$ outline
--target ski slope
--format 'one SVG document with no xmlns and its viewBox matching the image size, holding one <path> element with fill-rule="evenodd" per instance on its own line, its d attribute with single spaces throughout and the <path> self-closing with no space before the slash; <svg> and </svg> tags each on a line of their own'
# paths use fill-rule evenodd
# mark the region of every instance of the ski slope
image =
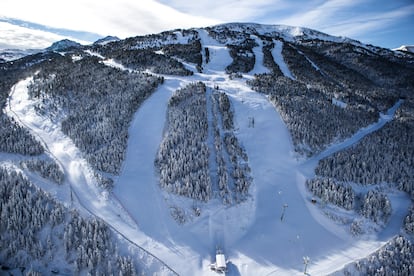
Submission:
<svg viewBox="0 0 414 276">
<path fill-rule="evenodd" d="M 313 275 L 328 274 L 355 260 L 366 256 L 381 246 L 401 228 L 400 217 L 409 205 L 409 200 L 402 195 L 395 194 L 393 201 L 393 215 L 383 234 L 354 238 L 346 231 L 345 227 L 329 219 L 314 205 L 310 203 L 310 196 L 305 188 L 305 179 L 312 176 L 316 161 L 356 143 L 365 136 L 381 127 L 392 118 L 397 106 L 381 118 L 379 123 L 361 130 L 348 140 L 331 146 L 319 156 L 304 163 L 295 159 L 290 134 L 277 111 L 264 95 L 252 91 L 244 82 L 255 73 L 265 72 L 261 50 L 262 44 L 255 48 L 256 58 L 255 69 L 240 79 L 229 79 L 224 68 L 232 62 L 226 46 L 211 38 L 205 30 L 199 30 L 202 46 L 210 50 L 210 63 L 203 63 L 203 72 L 189 77 L 164 76 L 166 81 L 144 103 L 136 113 L 130 127 L 126 157 L 120 175 L 116 178 L 113 193 L 107 193 L 98 187 L 91 168 L 71 140 L 63 134 L 59 127 L 47 118 L 37 115 L 34 109 L 35 102 L 29 98 L 27 88 L 31 78 L 23 80 L 13 87 L 5 112 L 31 131 L 44 145 L 48 152 L 62 167 L 67 177 L 61 188 L 67 191 L 59 199 L 71 202 L 70 194 L 74 193 L 76 206 L 102 219 L 118 233 L 155 256 L 172 271 L 164 270 L 165 274 L 176 273 L 183 275 L 215 275 L 207 266 L 213 261 L 216 246 L 220 246 L 230 261 L 228 275 L 303 275 L 303 256 L 311 257 L 307 272 Z M 240 205 L 228 207 L 214 199 L 207 203 L 200 203 L 201 215 L 183 225 L 177 224 L 170 215 L 170 208 L 174 206 L 189 208 L 194 202 L 189 199 L 168 194 L 160 189 L 154 166 L 154 159 L 163 136 L 168 101 L 174 91 L 194 81 L 203 81 L 209 89 L 217 86 L 230 97 L 235 114 L 236 135 L 246 150 L 253 179 L 249 199 Z M 281 55 L 281 45 L 277 43 L 272 55 L 285 76 L 294 79 Z M 129 70 L 112 60 L 103 60 L 104 64 L 125 70 Z M 254 127 L 249 126 L 249 118 L 254 118 Z"/>
<path fill-rule="evenodd" d="M 258 37 L 254 35 L 251 35 L 251 38 L 255 40 L 258 45 L 259 46 L 257 46 L 253 48 L 253 52 L 255 57 L 258 61 L 263 61 L 263 41 Z M 270 73 L 270 70 L 266 67 L 264 66 L 263 62 L 255 62 L 255 64 L 253 70 L 248 74 L 257 74 Z"/>
<path fill-rule="evenodd" d="M 19 82 L 13 87 L 5 110 L 7 114 L 29 130 L 44 146 L 48 154 L 57 161 L 62 168 L 65 174 L 65 180 L 60 190 L 58 199 L 65 202 L 67 206 L 77 207 L 83 214 L 87 215 L 91 214 L 105 221 L 112 229 L 134 245 L 144 249 L 150 257 L 154 256 L 168 254 L 171 250 L 163 245 L 153 241 L 139 229 L 139 227 L 127 210 L 123 208 L 122 203 L 106 191 L 98 186 L 97 181 L 94 176 L 91 168 L 80 151 L 69 138 L 64 135 L 57 124 L 53 123 L 49 118 L 43 117 L 37 114 L 34 107 L 36 102 L 30 99 L 28 93 L 28 86 L 32 78 L 28 78 Z M 152 247 L 156 247 L 157 250 L 156 255 L 151 252 Z M 159 260 L 161 263 L 161 267 L 169 265 Z M 52 194 L 56 193 L 55 188 L 51 188 Z M 182 259 L 180 265 L 182 265 L 186 262 Z M 167 270 L 168 275 L 172 272 Z M 145 249 L 142 245 L 146 245 Z"/>
<path fill-rule="evenodd" d="M 173 205 L 188 207 L 192 200 L 166 194 L 159 189 L 153 166 L 155 153 L 160 142 L 164 118 L 154 117 L 152 110 L 160 110 L 165 113 L 166 107 L 159 104 L 145 106 L 138 112 L 130 131 L 131 135 L 141 136 L 141 139 L 131 137 L 125 164 L 125 174 L 132 173 L 124 178 L 124 171 L 114 191 L 120 199 L 131 197 L 129 203 L 125 205 L 152 237 L 166 243 L 171 242 L 171 247 L 184 246 L 198 256 L 201 266 L 193 267 L 192 272 L 198 275 L 211 274 L 206 265 L 213 260 L 216 245 L 222 247 L 231 261 L 229 274 L 260 275 L 271 273 L 275 275 L 293 275 L 303 273 L 302 256 L 310 256 L 312 261 L 308 269 L 324 273 L 329 273 L 354 260 L 365 256 L 382 246 L 387 239 L 379 240 L 375 239 L 355 241 L 343 228 L 327 218 L 314 206 L 310 203 L 309 196 L 304 188 L 303 164 L 294 159 L 292 144 L 287 128 L 274 108 L 264 96 L 253 91 L 244 83 L 246 79 L 232 80 L 224 73 L 224 69 L 231 61 L 227 48 L 208 36 L 205 31 L 200 31 L 202 45 L 210 50 L 210 62 L 203 65 L 203 73 L 180 79 L 181 86 L 194 81 L 203 81 L 210 88 L 218 86 L 220 90 L 230 96 L 235 112 L 237 135 L 247 151 L 254 181 L 251 191 L 252 198 L 237 207 L 224 207 L 216 200 L 202 206 L 202 215 L 194 221 L 179 226 L 168 213 L 168 208 Z M 132 187 L 123 186 L 124 181 L 128 182 L 134 174 L 142 179 L 143 186 L 136 184 Z M 266 72 L 262 65 L 256 65 L 254 70 L 245 78 L 251 78 L 251 74 Z M 138 202 L 145 202 L 145 206 L 152 206 L 147 214 L 141 214 L 142 204 Z M 146 133 L 157 125 L 156 138 Z M 255 128 L 249 128 L 248 122 L 250 117 L 255 118 Z M 167 77 L 166 87 L 170 87 L 174 80 Z M 257 62 L 262 64 L 263 55 L 256 55 Z M 285 63 L 285 75 L 293 78 Z M 345 143 L 337 146 L 337 151 L 350 145 Z M 283 220 L 280 219 L 285 203 L 287 206 Z M 369 134 L 369 130 L 361 132 L 358 136 L 362 137 Z M 284 64 L 283 59 L 277 56 L 278 65 Z M 143 135 L 147 136 L 151 146 L 151 151 L 145 139 Z M 407 199 L 400 210 L 409 206 Z M 352 139 L 347 142 L 356 143 L 358 139 Z M 160 93 L 171 93 L 173 89 L 168 90 Z M 381 127 L 385 121 L 381 122 L 375 129 Z M 399 225 L 394 225 L 392 229 L 399 229 Z M 173 264 L 174 259 L 167 262 Z"/>
<path fill-rule="evenodd" d="M 295 78 L 291 72 L 290 71 L 287 65 L 284 61 L 282 53 L 283 43 L 283 42 L 278 40 L 274 40 L 274 47 L 272 51 L 272 53 L 275 63 L 278 65 L 284 76 L 289 78 L 293 80 L 295 80 Z"/>
</svg>

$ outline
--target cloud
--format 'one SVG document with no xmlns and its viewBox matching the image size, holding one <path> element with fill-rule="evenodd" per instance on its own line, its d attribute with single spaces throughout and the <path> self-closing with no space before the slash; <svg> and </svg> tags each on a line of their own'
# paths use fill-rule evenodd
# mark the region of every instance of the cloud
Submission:
<svg viewBox="0 0 414 276">
<path fill-rule="evenodd" d="M 0 15 L 20 19 L 58 28 L 63 28 L 97 33 L 101 35 L 116 35 L 120 37 L 134 36 L 140 34 L 144 34 L 158 32 L 175 28 L 184 28 L 204 26 L 218 23 L 218 21 L 201 16 L 194 16 L 180 12 L 172 8 L 152 0 L 131 1 L 127 0 L 112 1 L 108 0 L 95 1 L 91 0 L 73 0 L 69 2 L 65 2 L 50 0 L 40 0 L 36 1 L 26 0 L 2 0 L 2 7 L 0 11 Z"/>
<path fill-rule="evenodd" d="M 361 36 L 373 31 L 385 29 L 388 25 L 396 24 L 403 18 L 407 17 L 414 14 L 414 5 L 409 5 L 389 11 L 384 12 L 370 13 L 366 13 L 362 15 L 356 16 L 349 20 L 344 20 L 331 25 L 326 27 L 326 31 L 340 35 L 345 35 L 351 37 Z"/>
<path fill-rule="evenodd" d="M 336 0 L 328 1 L 326 0 L 321 3 L 321 1 L 311 1 L 306 4 L 304 3 L 303 8 L 284 18 L 280 22 L 283 24 L 298 26 L 308 27 L 334 35 L 340 36 L 344 36 L 361 40 L 367 43 L 373 32 L 391 32 L 392 27 L 398 24 L 405 18 L 414 18 L 414 5 L 409 1 L 400 0 L 391 2 L 374 0 Z"/>
<path fill-rule="evenodd" d="M 36 30 L 14 25 L 6 22 L 0 22 L 0 49 L 42 49 L 50 46 L 53 42 L 61 40 L 68 37 L 58 35 L 48 32 Z M 71 38 L 85 45 L 87 42 L 78 40 L 74 38 Z"/>
<path fill-rule="evenodd" d="M 152 33 L 179 28 L 202 27 L 227 22 L 251 22 L 308 27 L 334 35 L 346 36 L 364 41 L 375 32 L 390 33 L 402 19 L 406 21 L 414 21 L 414 6 L 412 0 L 294 0 L 200 0 L 196 1 L 180 0 L 103 0 L 99 1 L 91 0 L 73 0 L 69 2 L 64 2 L 52 0 L 2 0 L 0 14 L 9 18 L 15 18 L 56 28 L 93 33 L 101 36 L 115 35 L 121 38 Z M 413 38 L 413 34 L 405 34 L 410 27 L 406 27 L 405 31 L 400 27 L 400 41 L 409 38 Z M 394 33 L 392 40 L 397 40 Z"/>
<path fill-rule="evenodd" d="M 76 38 L 85 41 L 95 41 L 100 38 L 102 38 L 102 36 L 94 33 L 79 31 L 70 30 L 66 29 L 56 28 L 22 20 L 11 18 L 4 17 L 0 16 L 0 22 L 3 22 L 33 30 L 38 30 L 59 35 L 61 36 L 68 37 Z"/>
<path fill-rule="evenodd" d="M 281 0 L 220 0 L 201 0 L 197 1 L 179 0 L 160 0 L 160 2 L 170 6 L 182 12 L 199 16 L 202 16 L 208 14 L 208 16 L 222 22 L 236 22 L 251 21 L 255 19 L 258 19 L 271 10 L 280 10 L 287 5 L 285 1 Z"/>
<path fill-rule="evenodd" d="M 312 1 L 304 6 L 302 6 L 300 10 L 296 11 L 293 15 L 286 17 L 281 21 L 283 24 L 299 26 L 311 28 L 315 28 L 326 27 L 330 25 L 335 23 L 343 18 L 349 19 L 350 15 L 359 12 L 358 5 L 363 1 L 341 0 L 334 0 L 330 1 L 323 1 L 322 4 L 318 1 Z"/>
</svg>

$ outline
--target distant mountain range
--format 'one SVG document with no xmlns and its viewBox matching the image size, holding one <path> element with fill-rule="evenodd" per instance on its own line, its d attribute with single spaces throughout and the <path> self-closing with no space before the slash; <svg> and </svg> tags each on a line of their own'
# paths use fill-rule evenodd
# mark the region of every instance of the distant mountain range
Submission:
<svg viewBox="0 0 414 276">
<path fill-rule="evenodd" d="M 72 47 L 81 47 L 82 45 L 78 42 L 67 39 L 65 39 L 55 42 L 50 46 L 44 49 L 8 49 L 0 50 L 0 62 L 4 62 L 16 60 L 28 55 L 30 55 L 45 51 L 57 51 L 57 52 L 66 50 Z M 93 43 L 95 45 L 104 45 L 111 42 L 117 41 L 120 39 L 115 36 L 108 36 L 98 40 Z"/>
</svg>

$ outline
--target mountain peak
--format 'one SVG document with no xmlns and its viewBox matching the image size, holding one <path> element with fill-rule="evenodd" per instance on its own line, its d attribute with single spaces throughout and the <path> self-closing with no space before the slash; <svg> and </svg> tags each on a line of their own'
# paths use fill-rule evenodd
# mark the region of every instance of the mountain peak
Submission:
<svg viewBox="0 0 414 276">
<path fill-rule="evenodd" d="M 92 44 L 97 45 L 104 45 L 111 42 L 115 41 L 119 41 L 121 39 L 116 36 L 107 36 L 105 37 L 97 40 Z"/>
<path fill-rule="evenodd" d="M 72 47 L 77 47 L 81 46 L 81 44 L 77 42 L 68 39 L 64 39 L 53 43 L 50 47 L 46 48 L 47 51 L 62 51 Z"/>
<path fill-rule="evenodd" d="M 227 29 L 234 31 L 240 31 L 253 34 L 279 36 L 288 41 L 292 41 L 298 39 L 318 39 L 327 41 L 340 42 L 350 42 L 359 43 L 358 41 L 348 38 L 340 36 L 334 36 L 315 30 L 308 28 L 296 26 L 283 25 L 275 24 L 274 25 L 254 23 L 248 23 L 235 22 L 231 23 L 227 23 L 216 25 L 209 28 L 220 30 Z"/>
<path fill-rule="evenodd" d="M 401 51 L 405 52 L 414 53 L 414 45 L 403 45 L 398 48 L 392 50 L 396 51 Z"/>
</svg>

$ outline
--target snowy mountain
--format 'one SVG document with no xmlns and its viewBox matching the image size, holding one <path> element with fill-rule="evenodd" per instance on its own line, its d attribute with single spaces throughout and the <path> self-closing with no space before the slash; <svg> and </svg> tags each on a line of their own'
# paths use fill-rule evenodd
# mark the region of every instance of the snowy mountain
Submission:
<svg viewBox="0 0 414 276">
<path fill-rule="evenodd" d="M 0 262 L 3 272 L 54 274 L 99 274 L 216 275 L 215 271 L 226 270 L 226 275 L 334 275 L 413 274 L 414 238 L 414 140 L 414 82 L 413 57 L 346 38 L 332 36 L 313 30 L 289 26 L 231 23 L 204 28 L 166 31 L 162 33 L 78 47 L 65 47 L 64 52 L 47 51 L 0 64 L 0 98 L 2 106 L 0 117 Z"/>
<path fill-rule="evenodd" d="M 7 62 L 12 61 L 23 58 L 23 57 L 36 54 L 45 51 L 58 51 L 56 52 L 67 50 L 68 48 L 75 47 L 79 47 L 82 45 L 78 43 L 77 42 L 66 39 L 65 39 L 53 43 L 52 45 L 44 49 L 8 49 L 0 50 L 0 62 Z"/>
<path fill-rule="evenodd" d="M 398 48 L 394 49 L 396 51 L 402 51 L 412 53 L 414 53 L 414 46 L 407 45 L 403 45 Z"/>
<path fill-rule="evenodd" d="M 12 61 L 23 57 L 28 55 L 32 55 L 37 53 L 41 51 L 38 49 L 30 49 L 26 50 L 18 49 L 6 49 L 4 50 L 0 50 L 0 62 Z"/>
<path fill-rule="evenodd" d="M 106 37 L 99 39 L 92 44 L 99 45 L 104 45 L 111 42 L 117 41 L 121 40 L 118 37 L 114 36 L 106 36 Z"/>
<path fill-rule="evenodd" d="M 80 43 L 68 39 L 65 39 L 55 42 L 50 46 L 45 49 L 48 51 L 63 51 L 68 49 L 74 47 L 74 48 L 82 46 Z"/>
<path fill-rule="evenodd" d="M 62 40 L 60 41 L 54 42 L 52 45 L 44 49 L 10 49 L 0 50 L 0 62 L 8 62 L 20 59 L 24 57 L 34 55 L 40 53 L 44 51 L 64 51 L 72 47 L 79 47 L 82 45 L 78 43 L 73 41 L 67 40 Z"/>
</svg>

